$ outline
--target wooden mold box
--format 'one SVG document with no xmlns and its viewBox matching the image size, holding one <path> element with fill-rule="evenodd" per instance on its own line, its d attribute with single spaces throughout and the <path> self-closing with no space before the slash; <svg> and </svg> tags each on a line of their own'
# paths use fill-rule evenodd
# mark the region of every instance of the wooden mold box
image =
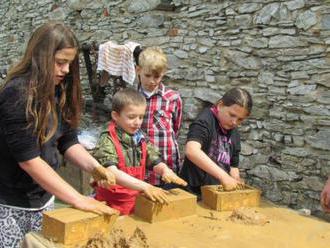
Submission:
<svg viewBox="0 0 330 248">
<path fill-rule="evenodd" d="M 219 211 L 228 211 L 236 209 L 240 207 L 255 207 L 259 206 L 260 200 L 261 191 L 257 189 L 247 185 L 245 185 L 245 189 L 232 191 L 226 191 L 220 190 L 219 185 L 207 185 L 201 187 L 202 199 L 203 203 L 210 207 L 211 209 Z"/>
<path fill-rule="evenodd" d="M 42 235 L 46 238 L 54 242 L 59 243 L 65 245 L 70 245 L 70 247 L 77 244 L 82 245 L 83 241 L 87 241 L 96 235 L 102 234 L 106 234 L 110 233 L 112 227 L 119 214 L 119 213 L 109 216 L 103 215 L 99 215 L 91 212 L 87 212 L 72 208 L 62 208 L 54 210 L 43 212 Z"/>
<path fill-rule="evenodd" d="M 168 191 L 170 192 L 168 195 L 169 203 L 167 206 L 166 204 L 162 205 L 156 202 L 152 201 L 145 196 L 141 194 L 137 197 L 134 215 L 143 219 L 151 223 L 155 222 L 162 221 L 184 217 L 196 214 L 197 198 L 196 196 L 181 189 L 173 189 Z"/>
</svg>

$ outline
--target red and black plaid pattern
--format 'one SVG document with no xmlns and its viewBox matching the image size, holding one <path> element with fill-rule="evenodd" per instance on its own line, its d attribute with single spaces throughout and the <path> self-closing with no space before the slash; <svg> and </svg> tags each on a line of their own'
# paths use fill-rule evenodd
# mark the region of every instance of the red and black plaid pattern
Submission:
<svg viewBox="0 0 330 248">
<path fill-rule="evenodd" d="M 161 154 L 163 162 L 167 164 L 174 172 L 178 172 L 180 157 L 177 139 L 182 120 L 182 101 L 178 92 L 167 88 L 161 83 L 156 93 L 149 97 L 146 97 L 147 105 L 146 113 L 141 128 L 148 136 L 151 142 L 158 148 Z M 146 174 L 146 181 L 154 185 L 160 185 L 160 177 L 150 170 Z"/>
</svg>

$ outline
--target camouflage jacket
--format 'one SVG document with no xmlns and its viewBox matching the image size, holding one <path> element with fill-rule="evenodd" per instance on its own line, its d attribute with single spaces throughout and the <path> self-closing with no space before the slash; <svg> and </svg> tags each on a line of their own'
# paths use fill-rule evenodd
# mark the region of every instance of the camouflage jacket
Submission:
<svg viewBox="0 0 330 248">
<path fill-rule="evenodd" d="M 139 130 L 139 137 L 141 138 L 137 143 L 133 136 L 127 133 L 122 129 L 116 126 L 116 131 L 122 148 L 125 159 L 126 166 L 129 167 L 135 166 L 139 166 L 142 154 L 141 144 L 141 140 L 145 138 L 147 145 L 147 160 L 146 167 L 152 167 L 162 162 L 160 153 L 155 146 L 146 139 L 144 134 Z M 108 124 L 105 129 L 101 133 L 97 144 L 93 152 L 93 156 L 97 159 L 99 163 L 105 167 L 111 166 L 115 165 L 116 167 L 118 163 L 118 158 L 116 150 L 112 139 L 109 134 L 108 129 Z"/>
</svg>

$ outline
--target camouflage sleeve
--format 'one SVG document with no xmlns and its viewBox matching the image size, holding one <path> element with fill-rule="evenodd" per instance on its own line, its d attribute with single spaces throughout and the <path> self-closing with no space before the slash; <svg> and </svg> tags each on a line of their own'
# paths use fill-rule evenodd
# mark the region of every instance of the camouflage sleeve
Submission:
<svg viewBox="0 0 330 248">
<path fill-rule="evenodd" d="M 93 152 L 93 156 L 97 159 L 100 164 L 105 167 L 113 166 L 113 165 L 117 166 L 118 162 L 118 157 L 116 152 L 115 147 L 107 132 L 105 132 L 101 134 L 96 146 Z"/>
<path fill-rule="evenodd" d="M 147 141 L 147 160 L 146 167 L 152 168 L 153 167 L 161 162 L 162 162 L 161 154 L 160 153 L 156 147 L 149 141 Z"/>
</svg>

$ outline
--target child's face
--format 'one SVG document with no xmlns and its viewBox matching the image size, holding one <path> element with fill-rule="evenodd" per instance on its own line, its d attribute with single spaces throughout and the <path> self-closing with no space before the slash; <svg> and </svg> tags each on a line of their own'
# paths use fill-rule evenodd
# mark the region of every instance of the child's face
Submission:
<svg viewBox="0 0 330 248">
<path fill-rule="evenodd" d="M 146 69 L 138 66 L 137 69 L 137 74 L 139 75 L 140 79 L 141 86 L 142 86 L 144 90 L 151 92 L 152 92 L 158 88 L 160 84 L 165 73 L 165 71 L 159 72 L 161 73 L 156 73 Z"/>
<path fill-rule="evenodd" d="M 77 51 L 75 48 L 63 48 L 65 49 L 58 50 L 55 54 L 55 59 L 54 74 L 55 84 L 57 85 L 61 83 L 69 72 L 69 68 L 76 55 Z"/>
<path fill-rule="evenodd" d="M 248 117 L 249 113 L 248 112 L 245 108 L 240 106 L 236 104 L 230 106 L 226 106 L 221 102 L 217 105 L 218 113 L 218 118 L 220 121 L 222 127 L 227 130 L 230 130 L 235 128 L 242 123 L 243 120 Z"/>
<path fill-rule="evenodd" d="M 117 111 L 112 111 L 112 117 L 116 124 L 120 127 L 126 132 L 130 134 L 134 134 L 135 133 L 140 129 L 146 109 L 146 105 L 142 104 L 143 105 L 134 105 L 130 104 L 126 106 L 125 106 L 123 110 L 119 113 L 115 112 Z"/>
</svg>

